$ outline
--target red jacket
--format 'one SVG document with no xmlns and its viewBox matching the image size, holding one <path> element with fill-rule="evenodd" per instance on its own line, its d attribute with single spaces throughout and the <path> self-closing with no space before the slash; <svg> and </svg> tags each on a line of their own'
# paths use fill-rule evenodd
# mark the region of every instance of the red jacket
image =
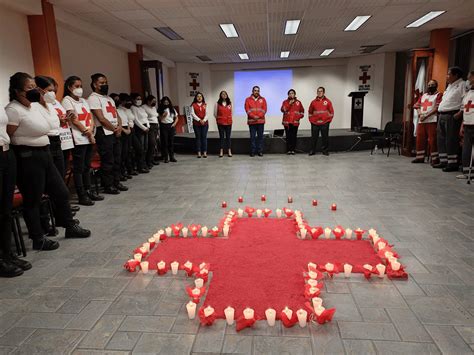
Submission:
<svg viewBox="0 0 474 355">
<path fill-rule="evenodd" d="M 220 125 L 232 125 L 232 106 L 231 104 L 224 106 L 220 104 L 217 104 L 217 110 L 216 114 L 217 124 Z"/>
<path fill-rule="evenodd" d="M 309 107 L 308 112 L 309 116 L 309 120 L 312 124 L 319 125 L 323 125 L 332 121 L 334 114 L 334 110 L 331 101 L 324 96 L 321 98 L 317 98 L 312 101 Z"/>
<path fill-rule="evenodd" d="M 245 110 L 248 116 L 248 125 L 259 124 L 265 124 L 265 115 L 267 111 L 267 104 L 265 98 L 259 96 L 256 100 L 252 95 L 245 100 Z"/>
<path fill-rule="evenodd" d="M 304 108 L 302 104 L 299 100 L 295 99 L 295 100 L 291 105 L 288 99 L 282 102 L 281 110 L 283 113 L 283 118 L 282 123 L 285 127 L 289 125 L 299 126 L 300 119 L 304 117 Z"/>
<path fill-rule="evenodd" d="M 206 116 L 206 105 L 207 104 L 203 103 L 200 105 L 197 103 L 193 103 L 192 106 L 193 109 L 195 114 L 199 119 L 203 120 Z M 206 120 L 205 122 L 201 123 L 201 121 L 199 121 L 193 120 L 193 124 L 196 125 L 208 125 L 208 121 Z"/>
</svg>

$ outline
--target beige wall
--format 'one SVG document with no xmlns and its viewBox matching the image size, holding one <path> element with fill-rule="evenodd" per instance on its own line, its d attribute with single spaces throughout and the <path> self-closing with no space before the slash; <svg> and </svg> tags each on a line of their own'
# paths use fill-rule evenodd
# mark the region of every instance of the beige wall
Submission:
<svg viewBox="0 0 474 355">
<path fill-rule="evenodd" d="M 130 91 L 130 84 L 127 52 L 91 38 L 74 31 L 57 22 L 58 37 L 63 73 L 65 80 L 68 76 L 75 75 L 81 77 L 85 91 L 83 95 L 87 96 L 90 92 L 90 76 L 95 73 L 100 72 L 106 75 L 109 82 L 110 92 L 115 92 L 117 93 Z"/>
<path fill-rule="evenodd" d="M 18 71 L 26 72 L 34 76 L 34 70 L 31 50 L 29 33 L 26 15 L 21 14 L 0 5 L 0 84 L 0 106 L 3 107 L 8 103 L 8 89 L 9 77 L 13 74 Z"/>
</svg>

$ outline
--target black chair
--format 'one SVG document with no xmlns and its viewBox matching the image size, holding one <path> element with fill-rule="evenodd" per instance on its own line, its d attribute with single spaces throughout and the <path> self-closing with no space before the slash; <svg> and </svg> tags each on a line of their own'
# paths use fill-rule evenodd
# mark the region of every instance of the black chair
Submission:
<svg viewBox="0 0 474 355">
<path fill-rule="evenodd" d="M 372 155 L 374 151 L 378 148 L 382 149 L 382 153 L 384 153 L 384 148 L 388 148 L 387 157 L 389 157 L 392 146 L 398 150 L 398 154 L 401 154 L 400 150 L 402 134 L 403 134 L 403 127 L 402 123 L 396 122 L 388 122 L 385 126 L 383 131 L 383 135 L 379 137 L 373 137 L 373 144 L 371 154 Z"/>
</svg>

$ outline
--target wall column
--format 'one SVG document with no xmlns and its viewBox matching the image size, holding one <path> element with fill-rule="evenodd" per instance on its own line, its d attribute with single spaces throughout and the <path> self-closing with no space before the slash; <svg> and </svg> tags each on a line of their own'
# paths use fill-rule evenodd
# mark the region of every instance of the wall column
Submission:
<svg viewBox="0 0 474 355">
<path fill-rule="evenodd" d="M 450 43 L 451 29 L 436 29 L 431 31 L 429 47 L 434 49 L 433 66 L 432 75 L 430 79 L 434 79 L 438 81 L 438 89 L 442 92 L 446 89 L 446 77 L 448 68 L 449 60 L 449 53 Z"/>
<path fill-rule="evenodd" d="M 130 86 L 131 92 L 136 92 L 143 96 L 143 86 L 141 68 L 140 63 L 143 59 L 143 46 L 138 44 L 136 46 L 136 52 L 129 52 L 128 55 L 129 70 L 130 82 Z"/>
</svg>

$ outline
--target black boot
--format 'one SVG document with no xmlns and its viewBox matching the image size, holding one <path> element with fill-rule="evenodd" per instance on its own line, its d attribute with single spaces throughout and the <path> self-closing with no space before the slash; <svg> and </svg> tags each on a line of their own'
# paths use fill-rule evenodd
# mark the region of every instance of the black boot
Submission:
<svg viewBox="0 0 474 355">
<path fill-rule="evenodd" d="M 45 237 L 44 237 L 37 239 L 33 240 L 33 249 L 36 250 L 41 250 L 46 251 L 58 249 L 59 245 L 59 243 Z"/>
<path fill-rule="evenodd" d="M 32 264 L 26 260 L 18 258 L 15 254 L 11 253 L 5 260 L 9 263 L 14 265 L 18 267 L 24 271 L 28 270 L 32 268 Z"/>
<path fill-rule="evenodd" d="M 87 194 L 88 193 L 78 193 L 78 202 L 80 205 L 87 206 L 92 206 L 95 204 L 90 198 Z"/>
<path fill-rule="evenodd" d="M 120 191 L 114 187 L 112 186 L 108 187 L 104 187 L 104 189 L 103 193 L 106 194 L 116 195 L 120 194 Z"/>
<path fill-rule="evenodd" d="M 120 183 L 116 183 L 115 186 L 115 188 L 120 191 L 128 191 L 128 187 L 125 186 L 119 182 Z"/>
<path fill-rule="evenodd" d="M 175 159 L 174 155 L 171 155 L 170 158 L 170 162 L 177 162 L 176 157 Z"/>
<path fill-rule="evenodd" d="M 66 228 L 65 237 L 66 238 L 86 238 L 90 237 L 91 233 L 91 231 L 83 228 L 77 224 L 72 224 L 72 225 Z"/>
<path fill-rule="evenodd" d="M 76 212 L 80 211 L 80 206 L 75 205 L 71 205 L 71 210 L 72 212 Z"/>
<path fill-rule="evenodd" d="M 15 277 L 19 276 L 23 274 L 23 270 L 19 267 L 15 265 L 14 264 L 2 259 L 0 259 L 0 277 L 6 277 L 8 278 Z"/>
<path fill-rule="evenodd" d="M 87 194 L 92 201 L 100 201 L 104 200 L 104 197 L 100 195 L 94 190 L 87 190 Z"/>
</svg>

